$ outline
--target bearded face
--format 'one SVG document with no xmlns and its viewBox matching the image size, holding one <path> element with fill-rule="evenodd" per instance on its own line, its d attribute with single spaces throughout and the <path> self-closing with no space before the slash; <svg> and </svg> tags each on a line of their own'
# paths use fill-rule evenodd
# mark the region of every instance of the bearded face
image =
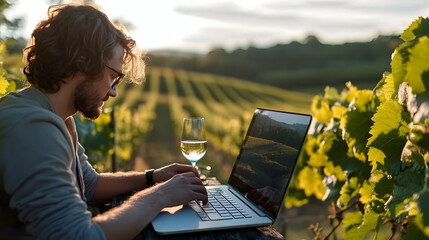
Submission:
<svg viewBox="0 0 429 240">
<path fill-rule="evenodd" d="M 86 118 L 93 120 L 97 119 L 100 115 L 102 111 L 102 107 L 104 103 L 109 97 L 105 92 L 100 91 L 100 89 L 96 87 L 96 80 L 91 80 L 89 79 L 84 81 L 77 86 L 75 90 L 74 97 L 74 105 L 77 111 L 79 112 Z"/>
<path fill-rule="evenodd" d="M 80 83 L 75 87 L 73 95 L 74 99 L 73 100 L 75 110 L 87 118 L 93 120 L 97 119 L 101 115 L 103 104 L 111 97 L 117 97 L 117 86 L 123 78 L 122 67 L 124 55 L 124 50 L 121 45 L 117 44 L 113 50 L 111 59 L 105 64 L 104 71 L 100 72 L 97 76 L 91 76 L 85 75 L 85 77 L 80 79 Z"/>
</svg>

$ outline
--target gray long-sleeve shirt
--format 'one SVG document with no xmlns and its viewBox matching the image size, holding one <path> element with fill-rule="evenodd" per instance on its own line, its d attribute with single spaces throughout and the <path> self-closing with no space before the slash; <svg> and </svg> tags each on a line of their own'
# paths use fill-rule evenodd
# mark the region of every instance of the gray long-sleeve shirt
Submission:
<svg viewBox="0 0 429 240">
<path fill-rule="evenodd" d="M 23 226 L 25 226 L 25 234 L 38 239 L 105 239 L 104 233 L 99 225 L 91 221 L 91 214 L 87 209 L 87 203 L 92 202 L 95 186 L 99 176 L 90 165 L 82 147 L 78 142 L 74 122 L 72 117 L 64 121 L 57 115 L 52 104 L 45 94 L 34 88 L 29 87 L 19 92 L 12 93 L 0 99 L 0 239 L 17 236 L 23 233 Z"/>
</svg>

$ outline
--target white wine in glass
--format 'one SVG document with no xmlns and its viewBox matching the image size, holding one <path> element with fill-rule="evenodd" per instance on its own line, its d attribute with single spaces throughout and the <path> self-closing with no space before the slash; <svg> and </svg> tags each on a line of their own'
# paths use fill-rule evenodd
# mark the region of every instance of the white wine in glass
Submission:
<svg viewBox="0 0 429 240">
<path fill-rule="evenodd" d="M 183 123 L 182 135 L 181 144 L 181 151 L 185 158 L 189 160 L 194 168 L 196 163 L 204 156 L 207 150 L 207 142 L 205 134 L 205 129 L 204 118 L 197 117 L 199 118 L 184 118 Z"/>
</svg>

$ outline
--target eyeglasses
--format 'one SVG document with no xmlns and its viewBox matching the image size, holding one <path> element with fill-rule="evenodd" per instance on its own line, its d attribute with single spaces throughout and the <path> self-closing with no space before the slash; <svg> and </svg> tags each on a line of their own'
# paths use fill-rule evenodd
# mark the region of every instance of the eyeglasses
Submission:
<svg viewBox="0 0 429 240">
<path fill-rule="evenodd" d="M 113 68 L 107 65 L 104 66 L 116 73 L 116 76 L 112 79 L 114 80 L 112 85 L 111 88 L 113 89 L 117 87 L 117 86 L 121 81 L 124 78 L 125 74 L 121 72 L 120 72 Z"/>
</svg>

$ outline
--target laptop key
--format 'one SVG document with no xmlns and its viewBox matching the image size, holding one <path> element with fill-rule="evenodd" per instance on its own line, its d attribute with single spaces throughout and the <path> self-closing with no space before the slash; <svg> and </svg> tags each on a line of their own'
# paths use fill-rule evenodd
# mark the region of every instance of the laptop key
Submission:
<svg viewBox="0 0 429 240">
<path fill-rule="evenodd" d="M 250 218 L 253 217 L 249 214 L 234 201 L 226 192 L 221 189 L 208 189 L 208 195 L 209 204 L 203 205 L 201 201 L 193 201 L 188 204 L 198 213 L 198 214 L 203 221 L 207 221 L 212 220 L 212 221 L 234 219 Z"/>
<path fill-rule="evenodd" d="M 205 221 L 209 221 L 210 219 L 207 215 L 205 211 L 201 208 L 199 204 L 194 201 L 189 202 L 188 204 L 198 215 L 201 219 L 201 220 Z"/>
</svg>

